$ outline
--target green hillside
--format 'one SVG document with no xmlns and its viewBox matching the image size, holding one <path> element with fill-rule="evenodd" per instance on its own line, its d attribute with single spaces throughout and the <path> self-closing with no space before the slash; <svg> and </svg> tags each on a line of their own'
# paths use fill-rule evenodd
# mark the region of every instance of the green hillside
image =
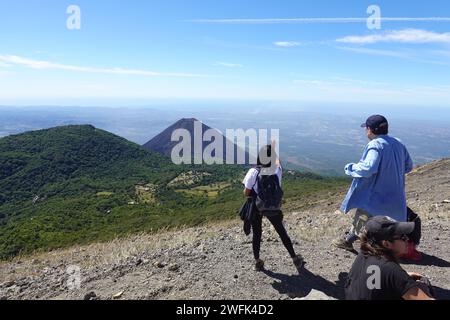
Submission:
<svg viewBox="0 0 450 320">
<path fill-rule="evenodd" d="M 59 127 L 0 138 L 0 259 L 4 259 L 23 253 L 111 239 L 115 237 L 138 232 L 151 232 L 161 228 L 189 226 L 209 221 L 234 217 L 243 200 L 240 182 L 245 172 L 240 166 L 177 166 L 172 164 L 169 159 L 146 150 L 135 144 L 113 134 L 86 125 Z M 339 179 L 326 179 L 315 175 L 294 173 L 287 176 L 285 187 L 287 198 L 296 198 L 325 189 L 339 187 L 347 181 Z"/>
</svg>

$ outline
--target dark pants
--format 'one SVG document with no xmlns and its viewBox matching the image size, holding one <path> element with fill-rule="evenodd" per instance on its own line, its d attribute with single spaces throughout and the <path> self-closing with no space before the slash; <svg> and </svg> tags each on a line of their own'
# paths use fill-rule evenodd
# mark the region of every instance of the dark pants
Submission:
<svg viewBox="0 0 450 320">
<path fill-rule="evenodd" d="M 274 216 L 267 217 L 268 219 L 274 227 L 276 231 L 280 237 L 284 245 L 293 259 L 296 255 L 292 243 L 283 224 L 283 214 L 278 214 Z M 262 217 L 260 213 L 256 213 L 254 218 L 252 222 L 253 238 L 253 251 L 255 259 L 259 259 L 260 255 L 260 248 L 262 233 Z"/>
</svg>

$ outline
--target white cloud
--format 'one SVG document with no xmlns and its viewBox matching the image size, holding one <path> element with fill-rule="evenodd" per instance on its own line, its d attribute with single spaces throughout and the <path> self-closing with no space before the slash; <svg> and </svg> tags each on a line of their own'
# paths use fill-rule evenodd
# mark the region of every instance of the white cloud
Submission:
<svg viewBox="0 0 450 320">
<path fill-rule="evenodd" d="M 375 34 L 363 36 L 349 36 L 335 40 L 338 42 L 342 43 L 359 44 L 363 45 L 368 44 L 372 44 L 382 42 L 390 42 L 419 44 L 430 43 L 450 43 L 450 33 L 438 33 L 424 30 L 416 29 L 406 29 L 400 30 L 389 31 L 382 34 Z"/>
<path fill-rule="evenodd" d="M 278 42 L 274 42 L 274 45 L 280 47 L 292 47 L 299 46 L 300 44 L 299 42 L 289 41 L 280 41 Z"/>
<path fill-rule="evenodd" d="M 356 84 L 360 85 L 373 86 L 391 86 L 391 84 L 385 82 L 381 82 L 369 81 L 357 79 L 350 78 L 338 76 L 335 76 L 330 78 L 334 80 L 343 83 Z"/>
<path fill-rule="evenodd" d="M 46 61 L 36 60 L 13 55 L 0 55 L 0 63 L 4 63 L 12 65 L 21 66 L 33 69 L 42 70 L 49 69 L 71 71 L 75 72 L 98 73 L 122 75 L 128 75 L 149 76 L 154 77 L 158 76 L 165 77 L 204 77 L 204 75 L 185 73 L 166 73 L 143 70 L 119 68 L 105 68 L 87 67 L 63 64 Z"/>
<path fill-rule="evenodd" d="M 213 65 L 215 66 L 220 66 L 230 68 L 242 68 L 243 66 L 242 64 L 238 64 L 225 62 L 218 62 Z"/>
<path fill-rule="evenodd" d="M 374 49 L 363 48 L 345 47 L 336 47 L 341 50 L 353 52 L 358 53 L 373 55 L 382 56 L 387 56 L 392 57 L 403 58 L 408 59 L 412 57 L 407 54 L 407 53 L 399 51 L 386 50 Z"/>
<path fill-rule="evenodd" d="M 326 85 L 331 83 L 320 80 L 307 80 L 295 79 L 297 80 L 293 80 L 294 84 L 308 85 L 315 86 L 321 86 Z"/>
<path fill-rule="evenodd" d="M 358 23 L 367 23 L 367 17 L 360 18 L 350 17 L 338 17 L 336 18 L 277 18 L 255 19 L 248 19 L 244 18 L 240 19 L 204 19 L 186 20 L 186 22 L 217 24 L 335 24 Z M 383 17 L 379 20 L 383 22 L 450 22 L 450 17 L 418 17 L 414 18 L 410 17 Z"/>
<path fill-rule="evenodd" d="M 369 81 L 338 76 L 334 76 L 325 80 L 297 79 L 292 81 L 295 84 L 310 86 L 322 87 L 326 86 L 330 87 L 335 86 L 344 86 L 348 87 L 353 86 L 353 87 L 382 88 L 387 88 L 392 87 L 392 84 L 384 82 Z"/>
<path fill-rule="evenodd" d="M 433 51 L 406 51 L 404 50 L 400 51 L 384 50 L 364 48 L 346 47 L 335 47 L 338 49 L 342 50 L 361 54 L 365 54 L 377 56 L 384 56 L 398 58 L 418 63 L 435 64 L 435 65 L 450 66 L 450 62 L 446 59 L 442 59 L 443 54 Z"/>
</svg>

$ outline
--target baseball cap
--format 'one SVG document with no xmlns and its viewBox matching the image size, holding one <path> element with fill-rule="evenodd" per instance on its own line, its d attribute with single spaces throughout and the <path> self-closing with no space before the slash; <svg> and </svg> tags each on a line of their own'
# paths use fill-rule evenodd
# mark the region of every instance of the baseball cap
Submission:
<svg viewBox="0 0 450 320">
<path fill-rule="evenodd" d="M 399 222 L 389 217 L 385 216 L 376 216 L 369 219 L 365 225 L 365 230 L 368 238 L 376 241 L 387 240 L 392 240 L 395 236 L 408 235 L 412 233 L 415 227 L 415 222 Z"/>
<path fill-rule="evenodd" d="M 386 118 L 384 116 L 380 115 L 373 115 L 368 118 L 365 123 L 364 123 L 360 126 L 364 128 L 368 127 L 369 128 L 376 134 L 387 129 L 388 129 L 388 122 Z"/>
</svg>

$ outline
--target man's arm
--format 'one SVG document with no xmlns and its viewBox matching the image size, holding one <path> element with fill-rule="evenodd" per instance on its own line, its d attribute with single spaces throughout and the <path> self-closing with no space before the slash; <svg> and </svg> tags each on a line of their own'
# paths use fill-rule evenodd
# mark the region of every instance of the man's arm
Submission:
<svg viewBox="0 0 450 320">
<path fill-rule="evenodd" d="M 413 163 L 408 151 L 405 148 L 406 155 L 405 172 L 406 173 L 408 173 L 412 171 L 413 167 Z"/>
<path fill-rule="evenodd" d="M 369 177 L 378 172 L 379 162 L 380 164 L 380 159 L 379 152 L 375 149 L 370 149 L 366 155 L 365 159 L 356 164 L 349 166 L 346 171 L 346 174 L 351 176 L 354 178 L 365 178 Z"/>
</svg>

